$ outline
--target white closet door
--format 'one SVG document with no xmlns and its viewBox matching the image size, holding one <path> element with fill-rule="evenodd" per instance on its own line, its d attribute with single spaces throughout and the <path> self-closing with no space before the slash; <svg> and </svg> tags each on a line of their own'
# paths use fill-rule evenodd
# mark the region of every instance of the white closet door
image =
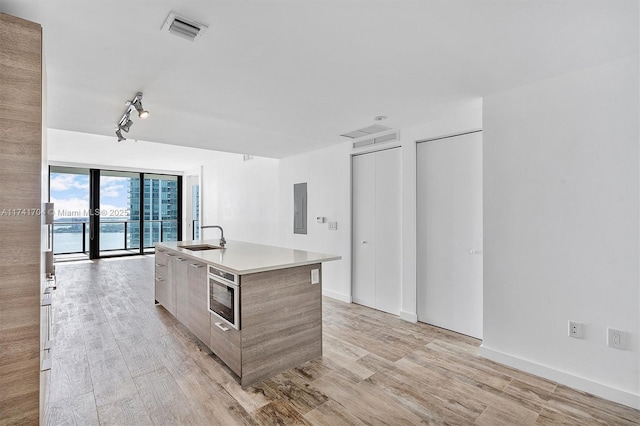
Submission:
<svg viewBox="0 0 640 426">
<path fill-rule="evenodd" d="M 417 153 L 417 238 L 418 320 L 477 338 L 482 338 L 482 139 L 481 132 L 419 143 Z"/>
<path fill-rule="evenodd" d="M 368 154 L 353 157 L 352 170 L 352 213 L 353 221 L 352 226 L 353 232 L 352 236 L 353 258 L 352 262 L 353 276 L 352 300 L 356 303 L 375 308 L 376 295 L 375 290 L 376 274 L 375 261 L 376 257 L 375 246 L 375 208 L 376 204 L 375 189 L 375 180 L 376 164 L 374 155 Z"/>
<path fill-rule="evenodd" d="M 353 249 L 353 283 L 352 296 L 353 302 L 398 315 L 400 311 L 401 291 L 401 156 L 400 148 L 354 156 L 352 169 L 353 183 L 352 193 L 353 225 L 352 245 Z"/>
<path fill-rule="evenodd" d="M 375 244 L 376 254 L 375 258 L 376 272 L 376 293 L 375 308 L 392 314 L 399 315 L 401 306 L 401 187 L 401 150 L 397 148 L 383 151 L 376 153 L 376 172 L 375 176 L 376 194 L 376 231 Z"/>
</svg>

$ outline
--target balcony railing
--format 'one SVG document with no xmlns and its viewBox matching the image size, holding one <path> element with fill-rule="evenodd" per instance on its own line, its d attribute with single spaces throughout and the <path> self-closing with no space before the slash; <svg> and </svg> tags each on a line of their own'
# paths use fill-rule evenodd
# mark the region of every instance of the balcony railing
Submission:
<svg viewBox="0 0 640 426">
<path fill-rule="evenodd" d="M 136 220 L 115 220 L 100 222 L 100 251 L 133 250 L 140 248 L 140 222 Z M 53 225 L 54 238 L 53 243 L 54 254 L 66 254 L 87 253 L 89 249 L 89 222 L 62 222 L 56 221 Z M 144 220 L 144 248 L 153 248 L 153 243 L 177 240 L 178 220 Z"/>
</svg>

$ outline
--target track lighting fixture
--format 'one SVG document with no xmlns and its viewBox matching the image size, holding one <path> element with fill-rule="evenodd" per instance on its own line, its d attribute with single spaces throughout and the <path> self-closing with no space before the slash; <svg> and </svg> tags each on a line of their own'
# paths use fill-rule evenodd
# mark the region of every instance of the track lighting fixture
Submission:
<svg viewBox="0 0 640 426">
<path fill-rule="evenodd" d="M 122 131 L 126 132 L 128 133 L 133 122 L 130 118 L 130 114 L 134 109 L 137 113 L 139 118 L 143 119 L 147 118 L 150 114 L 147 110 L 144 110 L 142 103 L 142 92 L 138 92 L 132 100 L 126 102 L 127 110 L 123 114 L 118 123 L 115 133 L 118 138 L 118 142 L 126 140 L 122 135 Z"/>
</svg>

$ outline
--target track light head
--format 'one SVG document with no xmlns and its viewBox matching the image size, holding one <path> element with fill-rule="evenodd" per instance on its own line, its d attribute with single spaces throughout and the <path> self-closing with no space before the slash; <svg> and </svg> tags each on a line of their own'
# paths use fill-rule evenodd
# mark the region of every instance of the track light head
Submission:
<svg viewBox="0 0 640 426">
<path fill-rule="evenodd" d="M 129 132 L 130 128 L 133 123 L 134 122 L 130 119 L 129 119 L 127 115 L 127 119 L 125 123 L 121 125 L 119 125 L 119 130 L 121 130 L 125 132 Z"/>
<path fill-rule="evenodd" d="M 150 114 L 149 112 L 143 109 L 141 101 L 142 101 L 142 96 L 143 96 L 142 92 L 138 92 L 132 102 L 133 107 L 135 108 L 138 113 L 139 118 L 143 119 L 147 118 Z"/>
<path fill-rule="evenodd" d="M 121 132 L 121 128 L 117 128 L 115 132 L 116 135 L 118 139 L 118 143 L 119 142 L 126 140 L 127 139 L 123 137 Z"/>
</svg>

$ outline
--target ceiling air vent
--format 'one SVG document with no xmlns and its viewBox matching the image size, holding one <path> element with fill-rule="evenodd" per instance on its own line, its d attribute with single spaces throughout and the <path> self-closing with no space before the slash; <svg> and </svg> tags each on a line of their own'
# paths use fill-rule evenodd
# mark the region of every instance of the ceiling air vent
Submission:
<svg viewBox="0 0 640 426">
<path fill-rule="evenodd" d="M 377 144 L 395 141 L 399 141 L 399 131 L 397 130 L 386 131 L 383 135 L 373 137 L 369 136 L 353 141 L 353 148 L 359 148 L 364 146 Z"/>
<path fill-rule="evenodd" d="M 353 139 L 353 149 L 371 145 L 399 140 L 399 131 L 391 128 L 379 125 L 372 125 L 367 127 L 346 133 L 342 134 L 341 136 Z"/>
<path fill-rule="evenodd" d="M 367 127 L 339 135 L 341 136 L 351 138 L 358 138 L 366 136 L 388 130 L 391 128 L 385 126 L 379 125 L 372 125 Z"/>
<path fill-rule="evenodd" d="M 187 40 L 193 41 L 204 33 L 209 28 L 205 25 L 179 15 L 174 12 L 170 12 L 162 27 L 162 31 L 167 31 L 172 34 Z"/>
</svg>

